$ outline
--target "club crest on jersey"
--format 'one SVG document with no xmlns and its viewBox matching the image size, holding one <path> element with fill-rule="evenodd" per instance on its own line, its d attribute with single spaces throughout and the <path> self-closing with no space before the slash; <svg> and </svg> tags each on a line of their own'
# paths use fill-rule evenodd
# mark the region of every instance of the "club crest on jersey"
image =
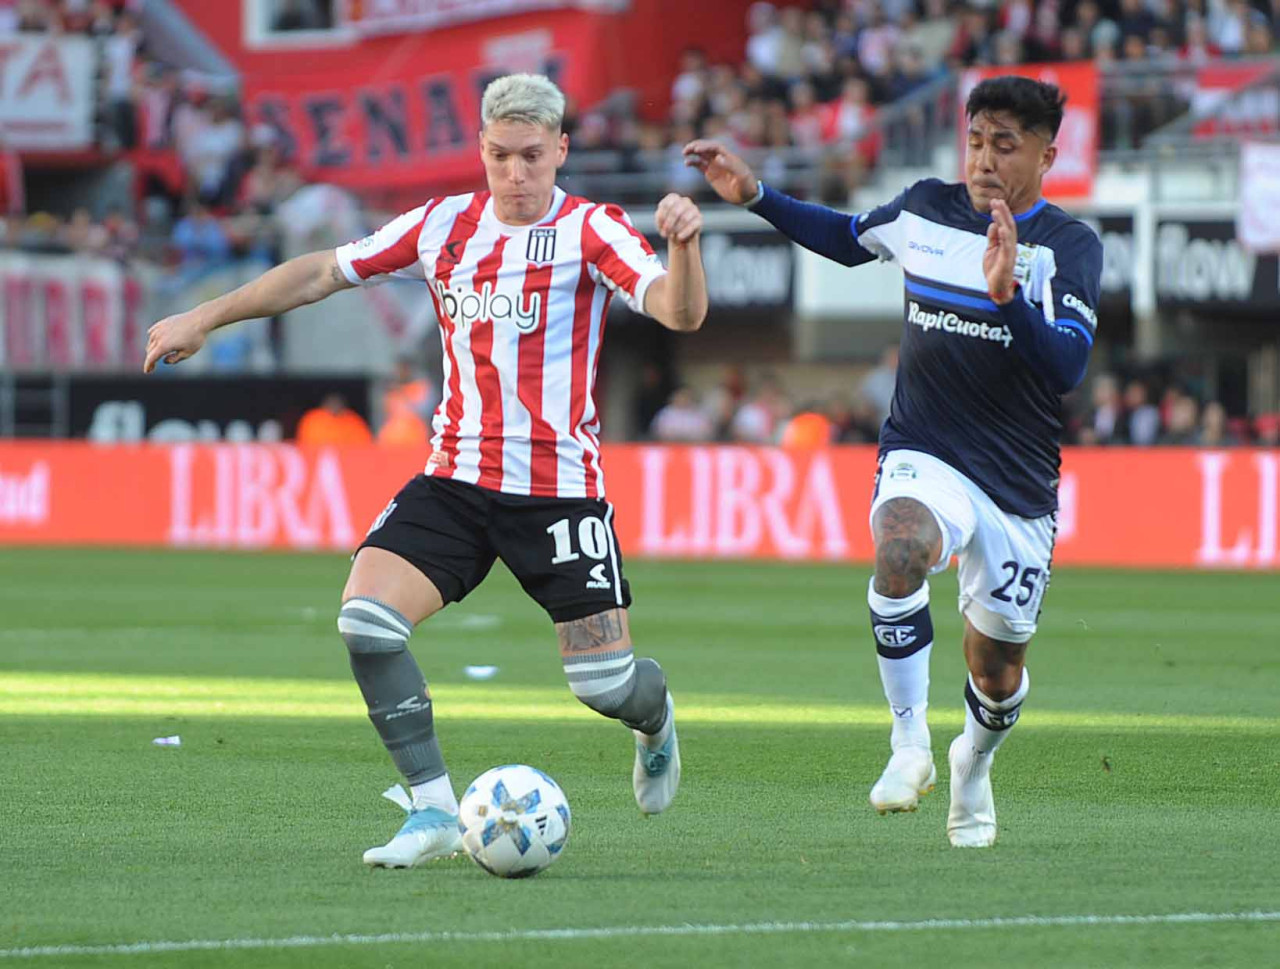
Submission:
<svg viewBox="0 0 1280 969">
<path fill-rule="evenodd" d="M 526 245 L 526 258 L 529 263 L 544 263 L 554 261 L 556 241 L 556 227 L 536 227 L 529 230 Z"/>
<path fill-rule="evenodd" d="M 522 333 L 532 333 L 537 327 L 540 319 L 542 297 L 540 293 L 534 293 L 523 297 L 513 297 L 501 292 L 495 293 L 491 282 L 485 282 L 479 293 L 465 287 L 449 288 L 437 280 L 435 284 L 436 291 L 442 311 L 455 325 L 466 328 L 480 322 L 511 323 Z"/>
<path fill-rule="evenodd" d="M 1018 243 L 1014 271 L 1015 281 L 1025 289 L 1031 286 L 1033 269 L 1037 256 L 1037 246 L 1033 244 Z"/>
</svg>

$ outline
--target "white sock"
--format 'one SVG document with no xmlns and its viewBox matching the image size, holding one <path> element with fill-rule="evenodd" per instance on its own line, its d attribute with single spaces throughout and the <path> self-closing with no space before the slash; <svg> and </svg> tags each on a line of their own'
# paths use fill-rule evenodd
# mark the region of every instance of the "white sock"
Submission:
<svg viewBox="0 0 1280 969">
<path fill-rule="evenodd" d="M 458 814 L 459 806 L 448 773 L 428 781 L 410 786 L 412 801 L 415 810 L 428 806 L 438 808 L 454 815 Z"/>
<path fill-rule="evenodd" d="M 993 700 L 977 688 L 970 674 L 965 692 L 966 702 L 964 734 L 978 753 L 993 754 L 1007 736 L 1020 714 L 1020 708 L 1029 691 L 1029 674 L 1024 666 L 1019 688 L 1013 695 L 1002 701 Z"/>
<path fill-rule="evenodd" d="M 895 751 L 905 746 L 930 747 L 931 739 L 926 717 L 928 704 L 929 668 L 933 636 L 931 620 L 928 612 L 929 586 L 927 582 L 912 595 L 902 599 L 895 599 L 881 595 L 874 590 L 874 578 L 868 589 L 868 602 L 872 615 L 873 632 L 877 642 L 877 659 L 883 688 L 892 715 L 891 748 Z"/>
</svg>

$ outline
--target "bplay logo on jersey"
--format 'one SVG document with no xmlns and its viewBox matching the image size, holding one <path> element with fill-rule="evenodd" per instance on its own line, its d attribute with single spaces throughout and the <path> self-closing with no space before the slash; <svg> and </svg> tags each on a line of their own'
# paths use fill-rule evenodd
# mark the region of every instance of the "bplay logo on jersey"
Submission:
<svg viewBox="0 0 1280 969">
<path fill-rule="evenodd" d="M 908 304 L 907 322 L 926 331 L 935 330 L 1003 344 L 1007 348 L 1011 346 L 1013 338 L 1010 329 L 1005 325 L 995 326 L 988 323 L 963 319 L 953 312 L 945 311 L 930 312 L 925 310 L 915 300 Z"/>
<path fill-rule="evenodd" d="M 490 282 L 484 284 L 479 293 L 463 287 L 447 288 L 437 280 L 435 287 L 442 311 L 456 325 L 467 327 L 479 322 L 512 323 L 521 333 L 531 333 L 537 328 L 541 313 L 541 293 L 526 296 L 522 306 L 521 298 L 514 298 L 503 293 L 495 293 Z"/>
</svg>

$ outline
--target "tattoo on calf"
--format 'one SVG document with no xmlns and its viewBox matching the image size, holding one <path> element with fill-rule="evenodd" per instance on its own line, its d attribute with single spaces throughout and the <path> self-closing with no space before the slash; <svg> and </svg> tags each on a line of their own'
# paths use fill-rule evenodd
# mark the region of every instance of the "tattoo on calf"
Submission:
<svg viewBox="0 0 1280 969">
<path fill-rule="evenodd" d="M 568 653 L 588 650 L 620 641 L 625 634 L 620 610 L 616 609 L 556 625 L 562 652 Z"/>
<path fill-rule="evenodd" d="M 330 268 L 330 273 L 332 281 L 339 284 L 344 283 L 347 281 L 345 276 L 338 264 L 334 263 Z"/>
</svg>

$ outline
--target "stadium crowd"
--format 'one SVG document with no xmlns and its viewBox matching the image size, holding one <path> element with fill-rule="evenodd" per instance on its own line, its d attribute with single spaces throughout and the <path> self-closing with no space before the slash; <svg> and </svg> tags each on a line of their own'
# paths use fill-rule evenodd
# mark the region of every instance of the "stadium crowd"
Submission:
<svg viewBox="0 0 1280 969">
<path fill-rule="evenodd" d="M 865 371 L 850 394 L 834 394 L 820 400 L 796 395 L 776 374 L 765 373 L 751 380 L 738 368 L 730 367 L 718 384 L 702 392 L 681 384 L 662 399 L 656 381 L 647 378 L 637 398 L 635 419 L 638 427 L 647 427 L 647 439 L 672 443 L 728 442 L 789 447 L 812 447 L 838 443 L 875 443 L 882 423 L 889 413 L 897 366 L 897 348 L 889 347 L 875 366 Z M 1117 374 L 1102 372 L 1068 398 L 1065 443 L 1086 446 L 1115 445 L 1225 447 L 1243 445 L 1280 446 L 1280 414 L 1261 414 L 1251 418 L 1230 416 L 1221 401 L 1203 400 L 1175 381 L 1170 383 L 1157 398 L 1152 392 L 1153 382 L 1136 378 L 1123 382 Z"/>
</svg>

